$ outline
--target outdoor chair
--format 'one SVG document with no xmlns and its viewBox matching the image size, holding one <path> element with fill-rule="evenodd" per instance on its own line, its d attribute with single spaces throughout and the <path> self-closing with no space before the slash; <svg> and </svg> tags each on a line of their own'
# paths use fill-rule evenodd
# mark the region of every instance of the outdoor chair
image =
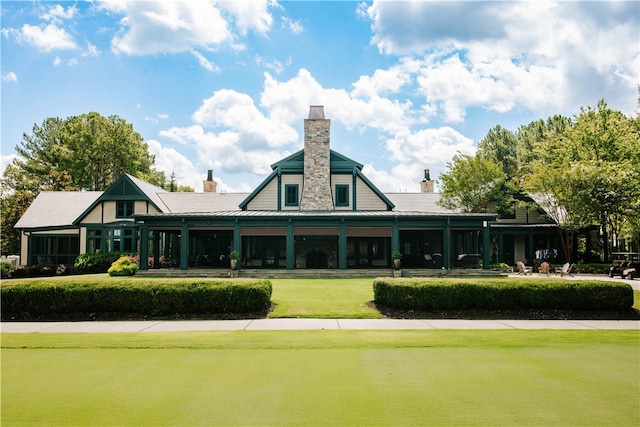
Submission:
<svg viewBox="0 0 640 427">
<path fill-rule="evenodd" d="M 532 269 L 531 267 L 527 267 L 520 261 L 517 262 L 518 274 L 521 275 L 532 275 Z"/>
<path fill-rule="evenodd" d="M 550 266 L 548 262 L 542 262 L 539 268 L 539 274 L 543 274 L 549 276 L 550 272 Z"/>
<path fill-rule="evenodd" d="M 567 263 L 565 263 L 561 269 L 557 269 L 557 267 L 555 272 L 557 276 L 559 273 L 561 277 L 565 276 L 563 275 L 574 276 L 570 273 L 573 266 L 573 264 Z"/>
</svg>

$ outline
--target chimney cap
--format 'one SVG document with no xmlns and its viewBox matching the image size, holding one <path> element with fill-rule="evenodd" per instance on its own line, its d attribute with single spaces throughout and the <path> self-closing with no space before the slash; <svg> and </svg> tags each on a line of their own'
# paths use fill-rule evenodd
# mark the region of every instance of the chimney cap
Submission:
<svg viewBox="0 0 640 427">
<path fill-rule="evenodd" d="M 324 107 L 321 105 L 312 105 L 310 106 L 309 115 L 309 119 L 325 119 L 324 111 Z"/>
</svg>

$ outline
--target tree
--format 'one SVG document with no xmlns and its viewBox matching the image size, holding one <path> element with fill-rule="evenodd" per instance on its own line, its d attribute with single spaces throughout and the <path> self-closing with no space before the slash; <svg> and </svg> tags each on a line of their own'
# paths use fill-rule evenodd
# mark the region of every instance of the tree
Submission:
<svg viewBox="0 0 640 427">
<path fill-rule="evenodd" d="M 561 207 L 567 211 L 569 220 L 566 226 L 573 230 L 576 226 L 598 225 L 602 233 L 606 259 L 610 246 L 618 247 L 618 239 L 633 214 L 630 210 L 640 197 L 640 153 L 637 148 L 640 137 L 636 120 L 625 117 L 622 113 L 608 108 L 605 101 L 601 100 L 596 108 L 583 108 L 572 124 L 541 140 L 533 148 L 533 156 L 524 185 L 530 192 L 547 194 L 553 197 Z"/>
<path fill-rule="evenodd" d="M 40 191 L 50 191 L 105 190 L 123 174 L 128 173 L 160 187 L 165 181 L 164 173 L 153 168 L 154 160 L 142 138 L 126 121 L 116 116 L 104 117 L 94 112 L 64 119 L 46 118 L 40 126 L 34 124 L 31 134 L 23 133 L 23 140 L 16 147 L 17 157 L 6 168 L 2 178 L 1 196 L 2 208 L 2 253 L 15 253 L 19 248 L 19 234 L 12 228 Z"/>
<path fill-rule="evenodd" d="M 440 175 L 440 179 L 442 183 L 441 194 L 438 204 L 446 208 L 466 212 L 484 212 L 488 203 L 498 197 L 507 178 L 501 167 L 493 161 L 485 159 L 478 155 L 472 156 L 459 153 L 447 164 L 448 172 Z"/>
</svg>

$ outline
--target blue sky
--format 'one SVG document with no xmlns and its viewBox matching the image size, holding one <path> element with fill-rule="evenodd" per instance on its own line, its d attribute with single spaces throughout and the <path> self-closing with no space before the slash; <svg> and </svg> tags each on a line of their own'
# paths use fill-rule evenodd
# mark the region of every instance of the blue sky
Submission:
<svg viewBox="0 0 640 427">
<path fill-rule="evenodd" d="M 595 106 L 600 98 L 628 115 L 636 116 L 640 67 L 640 2 L 481 2 L 370 2 L 236 1 L 97 1 L 90 2 L 2 1 L 1 70 L 1 143 L 3 168 L 12 159 L 24 133 L 48 117 L 67 117 L 94 111 L 106 116 L 114 114 L 128 121 L 141 134 L 156 158 L 156 167 L 199 192 L 208 169 L 212 169 L 220 191 L 250 191 L 268 175 L 271 164 L 303 147 L 303 122 L 311 105 L 324 105 L 326 117 L 332 120 L 331 148 L 365 165 L 364 173 L 384 191 L 417 191 L 426 167 L 436 179 L 456 152 L 474 154 L 478 141 L 497 125 L 512 129 L 555 114 L 574 116 L 582 106 Z"/>
</svg>

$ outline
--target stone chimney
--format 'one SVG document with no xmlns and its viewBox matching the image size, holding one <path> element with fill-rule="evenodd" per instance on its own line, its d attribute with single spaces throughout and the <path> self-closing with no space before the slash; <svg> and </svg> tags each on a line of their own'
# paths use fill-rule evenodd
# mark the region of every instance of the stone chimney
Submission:
<svg viewBox="0 0 640 427">
<path fill-rule="evenodd" d="M 300 206 L 300 211 L 329 211 L 334 210 L 330 177 L 330 120 L 325 119 L 323 106 L 310 106 L 309 118 L 304 120 L 304 170 L 303 185 Z"/>
<path fill-rule="evenodd" d="M 429 169 L 425 169 L 424 172 L 424 178 L 421 182 L 421 192 L 424 193 L 434 193 L 435 189 L 434 184 L 435 186 L 435 181 L 430 179 L 430 174 Z"/>
<path fill-rule="evenodd" d="M 217 182 L 213 180 L 213 171 L 208 169 L 207 180 L 203 182 L 203 191 L 206 193 L 215 193 L 216 191 L 217 186 Z"/>
</svg>

